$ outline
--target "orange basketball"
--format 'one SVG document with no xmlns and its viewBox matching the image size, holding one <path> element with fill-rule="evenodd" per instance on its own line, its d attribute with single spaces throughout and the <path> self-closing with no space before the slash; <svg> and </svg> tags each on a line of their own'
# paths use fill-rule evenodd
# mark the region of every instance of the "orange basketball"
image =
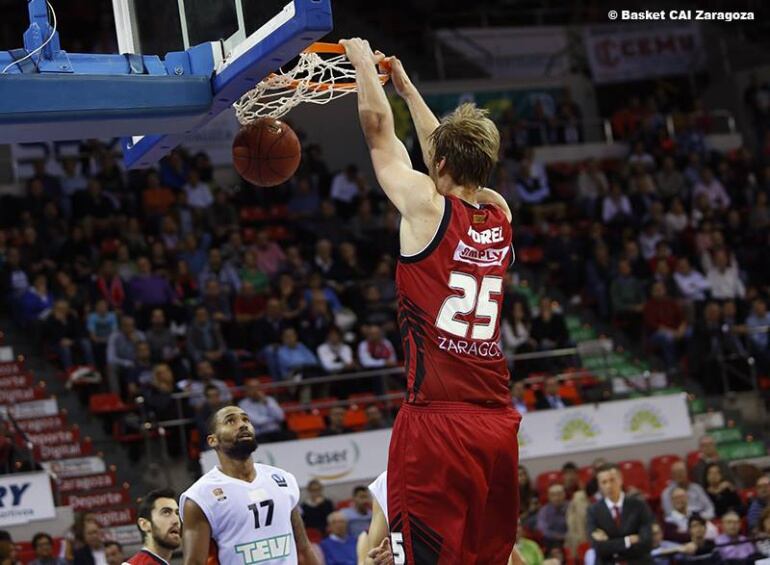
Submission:
<svg viewBox="0 0 770 565">
<path fill-rule="evenodd" d="M 286 124 L 273 118 L 265 117 L 241 128 L 233 141 L 233 162 L 236 169 L 243 178 L 252 184 L 263 187 L 272 187 L 286 182 L 297 170 L 301 157 L 301 145 L 294 131 Z"/>
</svg>

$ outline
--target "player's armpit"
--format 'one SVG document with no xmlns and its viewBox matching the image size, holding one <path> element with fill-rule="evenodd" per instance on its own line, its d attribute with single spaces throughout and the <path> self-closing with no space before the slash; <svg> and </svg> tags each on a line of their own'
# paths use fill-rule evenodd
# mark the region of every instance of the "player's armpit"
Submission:
<svg viewBox="0 0 770 565">
<path fill-rule="evenodd" d="M 183 538 L 183 565 L 206 565 L 209 553 L 209 547 L 211 540 L 211 529 L 207 519 L 203 512 L 197 504 L 188 498 L 185 501 L 183 512 L 184 517 Z"/>
<path fill-rule="evenodd" d="M 299 512 L 296 508 L 291 511 L 291 523 L 297 551 L 299 565 L 320 565 L 317 559 L 307 535 L 303 521 Z"/>
</svg>

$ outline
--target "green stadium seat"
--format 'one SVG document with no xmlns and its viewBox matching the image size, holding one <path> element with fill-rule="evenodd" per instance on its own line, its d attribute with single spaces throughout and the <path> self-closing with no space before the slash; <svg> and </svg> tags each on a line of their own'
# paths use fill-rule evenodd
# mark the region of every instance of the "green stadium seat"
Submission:
<svg viewBox="0 0 770 565">
<path fill-rule="evenodd" d="M 717 448 L 720 458 L 729 461 L 740 459 L 746 459 L 750 458 L 763 457 L 767 455 L 767 450 L 762 442 L 736 442 L 720 444 Z"/>
<path fill-rule="evenodd" d="M 718 444 L 722 444 L 734 442 L 743 442 L 743 430 L 739 427 L 731 427 L 729 428 L 721 428 L 709 430 L 708 433 L 714 440 Z"/>
</svg>

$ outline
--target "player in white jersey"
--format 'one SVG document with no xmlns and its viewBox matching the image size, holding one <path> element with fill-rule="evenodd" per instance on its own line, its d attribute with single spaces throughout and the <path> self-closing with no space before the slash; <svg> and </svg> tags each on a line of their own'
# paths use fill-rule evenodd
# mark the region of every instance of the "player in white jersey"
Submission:
<svg viewBox="0 0 770 565">
<path fill-rule="evenodd" d="M 219 410 L 211 417 L 207 442 L 217 453 L 219 464 L 193 484 L 181 497 L 179 504 L 183 526 L 184 565 L 205 565 L 213 562 L 222 565 L 318 565 L 318 561 L 308 539 L 298 507 L 300 493 L 296 479 L 291 473 L 275 467 L 254 463 L 252 455 L 257 448 L 255 432 L 246 413 L 237 406 L 227 406 Z"/>
</svg>

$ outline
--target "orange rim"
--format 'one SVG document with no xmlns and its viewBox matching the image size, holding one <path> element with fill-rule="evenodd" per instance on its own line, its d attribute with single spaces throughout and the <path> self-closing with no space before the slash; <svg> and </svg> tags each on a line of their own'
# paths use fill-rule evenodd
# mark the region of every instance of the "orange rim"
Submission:
<svg viewBox="0 0 770 565">
<path fill-rule="evenodd" d="M 314 42 L 302 52 L 307 53 L 331 54 L 344 55 L 345 51 L 344 47 L 339 43 L 319 42 Z M 307 83 L 308 89 L 316 91 L 339 90 L 355 90 L 357 85 L 357 81 L 345 81 L 333 83 L 311 82 Z M 390 76 L 386 73 L 379 73 L 378 77 L 383 86 L 389 81 Z M 287 88 L 297 88 L 302 81 L 294 80 L 287 85 Z M 270 77 L 277 76 L 273 72 Z"/>
</svg>

